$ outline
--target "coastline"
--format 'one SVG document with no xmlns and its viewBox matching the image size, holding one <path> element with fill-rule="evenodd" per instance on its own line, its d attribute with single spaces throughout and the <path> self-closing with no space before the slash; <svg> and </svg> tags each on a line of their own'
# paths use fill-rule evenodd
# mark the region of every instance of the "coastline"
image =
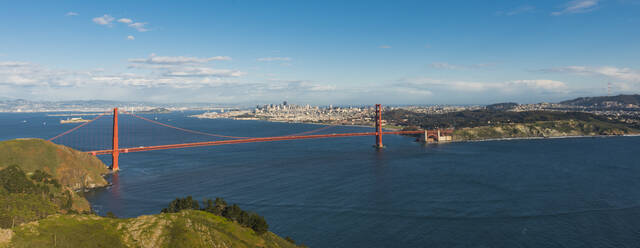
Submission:
<svg viewBox="0 0 640 248">
<path fill-rule="evenodd" d="M 524 137 L 502 138 L 479 139 L 475 140 L 456 140 L 446 143 L 465 142 L 479 142 L 500 141 L 523 140 L 532 140 L 555 139 L 566 139 L 589 138 L 600 138 L 623 137 L 640 137 L 640 134 L 626 134 L 622 135 L 581 135 L 561 136 L 539 137 Z"/>
</svg>

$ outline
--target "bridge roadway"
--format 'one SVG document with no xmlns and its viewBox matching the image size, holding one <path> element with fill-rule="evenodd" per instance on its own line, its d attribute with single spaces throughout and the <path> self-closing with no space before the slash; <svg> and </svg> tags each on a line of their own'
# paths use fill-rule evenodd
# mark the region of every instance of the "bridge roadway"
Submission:
<svg viewBox="0 0 640 248">
<path fill-rule="evenodd" d="M 267 137 L 253 138 L 239 139 L 216 141 L 200 142 L 176 144 L 152 146 L 127 148 L 118 148 L 119 153 L 125 153 L 146 151 L 159 150 L 184 148 L 193 147 L 213 146 L 218 145 L 247 143 L 262 142 L 277 141 L 324 138 L 350 137 L 357 136 L 376 136 L 378 132 L 362 132 L 358 133 L 339 133 L 315 135 L 291 136 L 283 136 Z M 388 134 L 424 134 L 424 131 L 418 130 L 420 131 L 396 131 L 382 132 L 383 135 Z M 110 149 L 111 150 L 99 150 L 86 152 L 90 154 L 95 155 L 113 154 L 114 150 Z"/>
</svg>

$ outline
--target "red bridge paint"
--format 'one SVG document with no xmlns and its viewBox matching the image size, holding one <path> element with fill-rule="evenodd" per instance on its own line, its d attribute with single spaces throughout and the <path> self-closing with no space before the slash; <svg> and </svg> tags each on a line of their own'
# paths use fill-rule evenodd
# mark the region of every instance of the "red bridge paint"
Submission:
<svg viewBox="0 0 640 248">
<path fill-rule="evenodd" d="M 375 105 L 376 109 L 376 121 L 375 125 L 376 131 L 376 148 L 381 149 L 379 148 L 383 148 L 382 139 L 382 133 L 383 135 L 382 128 L 382 109 L 381 104 L 377 104 Z"/>
<path fill-rule="evenodd" d="M 113 143 L 113 148 L 111 152 L 112 154 L 112 164 L 111 169 L 114 171 L 118 171 L 119 169 L 118 163 L 119 159 L 119 152 L 120 154 L 118 135 L 118 109 L 116 106 L 113 111 Z"/>
</svg>

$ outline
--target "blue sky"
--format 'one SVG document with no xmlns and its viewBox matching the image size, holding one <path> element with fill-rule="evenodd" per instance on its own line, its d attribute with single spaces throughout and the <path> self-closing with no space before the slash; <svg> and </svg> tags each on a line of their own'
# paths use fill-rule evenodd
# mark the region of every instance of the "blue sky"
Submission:
<svg viewBox="0 0 640 248">
<path fill-rule="evenodd" d="M 640 86 L 640 0 L 577 0 L 573 1 L 213 1 L 5 1 L 0 13 L 0 97 L 49 100 L 88 99 L 134 100 L 162 102 L 201 102 L 254 104 L 287 101 L 302 104 L 481 104 L 508 101 L 524 103 L 561 100 L 579 96 L 606 95 L 608 82 L 613 93 L 639 93 Z"/>
</svg>

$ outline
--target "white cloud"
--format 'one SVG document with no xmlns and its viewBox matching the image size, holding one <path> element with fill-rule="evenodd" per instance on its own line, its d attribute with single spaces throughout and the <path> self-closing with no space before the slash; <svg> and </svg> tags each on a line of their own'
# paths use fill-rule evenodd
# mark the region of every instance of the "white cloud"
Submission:
<svg viewBox="0 0 640 248">
<path fill-rule="evenodd" d="M 174 77 L 238 77 L 244 75 L 243 72 L 225 69 L 216 69 L 205 67 L 184 67 L 182 68 L 176 68 L 170 70 L 164 75 Z"/>
<path fill-rule="evenodd" d="M 404 95 L 409 94 L 409 95 L 424 96 L 432 96 L 433 94 L 433 92 L 429 90 L 424 89 L 408 88 L 400 87 L 396 87 L 398 88 L 391 89 L 397 93 Z"/>
<path fill-rule="evenodd" d="M 546 72 L 571 73 L 580 75 L 595 76 L 603 76 L 611 78 L 620 80 L 636 82 L 640 82 L 640 71 L 629 68 L 620 68 L 609 66 L 596 67 L 576 66 L 569 66 L 565 67 L 561 67 L 548 69 L 544 69 L 541 71 Z"/>
<path fill-rule="evenodd" d="M 132 23 L 128 25 L 130 27 L 135 29 L 140 32 L 146 32 L 150 30 L 145 27 L 147 24 L 148 23 L 135 22 L 137 23 Z"/>
<path fill-rule="evenodd" d="M 176 67 L 159 71 L 153 71 L 149 73 L 138 74 L 134 73 L 121 73 L 109 74 L 101 70 L 81 71 L 57 70 L 30 63 L 5 61 L 0 63 L 0 85 L 5 85 L 17 87 L 40 88 L 66 88 L 70 87 L 83 88 L 92 88 L 109 86 L 118 87 L 147 87 L 190 88 L 207 87 L 224 84 L 237 83 L 232 80 L 245 74 L 237 70 L 217 69 L 205 67 Z"/>
<path fill-rule="evenodd" d="M 154 64 L 165 65 L 195 64 L 204 63 L 211 61 L 224 61 L 233 59 L 227 56 L 217 56 L 205 58 L 177 56 L 173 57 L 169 56 L 156 56 L 153 54 L 148 58 L 137 58 L 129 59 L 129 62 L 134 63 Z"/>
<path fill-rule="evenodd" d="M 267 90 L 277 92 L 321 92 L 336 91 L 336 85 L 314 83 L 316 82 L 305 80 L 291 80 L 271 79 L 267 79 L 268 84 L 263 84 L 257 87 L 261 90 Z"/>
<path fill-rule="evenodd" d="M 131 35 L 128 35 L 127 38 L 127 40 L 135 40 L 135 37 Z"/>
<path fill-rule="evenodd" d="M 633 93 L 638 94 L 636 93 L 640 91 L 640 84 L 636 83 L 629 83 L 620 82 L 616 83 L 612 83 L 612 90 L 616 92 L 626 92 Z"/>
<path fill-rule="evenodd" d="M 482 92 L 489 91 L 505 93 L 512 93 L 517 92 L 524 93 L 532 90 L 542 92 L 563 93 L 567 92 L 568 87 L 565 83 L 558 81 L 542 79 L 534 80 L 517 80 L 502 82 L 485 82 L 446 80 L 427 78 L 415 78 L 413 79 L 404 79 L 394 85 L 394 86 L 405 89 L 410 89 L 422 91 L 426 90 L 431 91 L 435 90 L 439 92 L 447 91 L 468 92 Z"/>
<path fill-rule="evenodd" d="M 391 46 L 387 45 L 383 45 L 379 46 L 379 48 L 384 49 L 388 49 L 393 48 Z"/>
<path fill-rule="evenodd" d="M 435 62 L 430 64 L 431 67 L 438 69 L 458 70 L 465 69 L 474 69 L 491 67 L 495 65 L 494 63 L 485 63 L 466 65 L 458 65 L 450 64 L 446 62 Z"/>
<path fill-rule="evenodd" d="M 68 12 L 64 15 L 69 16 L 75 16 L 80 15 L 78 13 L 74 12 Z"/>
<path fill-rule="evenodd" d="M 128 24 L 133 22 L 131 19 L 127 18 L 121 18 L 117 20 L 119 21 L 117 22 Z"/>
<path fill-rule="evenodd" d="M 145 22 L 134 22 L 132 19 L 128 18 L 121 18 L 117 20 L 117 22 L 125 24 L 129 27 L 134 29 L 138 31 L 139 32 L 146 32 L 150 30 L 147 26 L 149 24 Z M 100 17 L 96 17 L 92 19 L 96 24 L 108 26 L 110 27 L 113 26 L 113 22 L 115 19 L 113 16 L 106 14 Z"/>
<path fill-rule="evenodd" d="M 67 78 L 74 76 L 80 76 L 77 73 L 60 70 L 51 70 L 31 63 L 6 61 L 4 62 L 0 62 L 0 85 L 9 85 L 25 87 L 35 87 L 39 86 L 56 87 L 64 87 L 73 85 L 80 82 Z"/>
<path fill-rule="evenodd" d="M 449 70 L 456 69 L 460 69 L 460 67 L 455 65 L 452 65 L 448 63 L 444 62 L 436 62 L 429 65 L 431 66 L 431 67 L 439 69 L 451 69 Z"/>
<path fill-rule="evenodd" d="M 336 86 L 334 85 L 313 85 L 310 87 L 310 91 L 332 91 L 336 90 Z"/>
<path fill-rule="evenodd" d="M 203 101 L 255 103 L 257 101 L 279 101 L 284 98 L 297 102 L 304 101 L 311 103 L 312 99 L 326 99 L 329 93 L 335 95 L 336 85 L 321 83 L 304 80 L 283 80 L 249 79 L 242 77 L 245 73 L 239 70 L 231 69 L 210 68 L 201 63 L 173 64 L 150 64 L 148 70 L 134 70 L 127 72 L 109 72 L 103 69 L 83 70 L 78 71 L 72 70 L 55 69 L 27 62 L 0 61 L 0 92 L 16 97 L 36 99 L 52 99 L 56 100 L 69 99 L 111 99 L 115 100 L 136 99 L 158 101 L 166 101 L 174 99 L 186 99 L 183 101 Z M 161 61 L 175 63 L 186 61 L 183 59 Z"/>
<path fill-rule="evenodd" d="M 498 15 L 502 15 L 511 16 L 520 14 L 529 13 L 533 12 L 535 9 L 535 7 L 530 5 L 524 5 L 519 7 L 505 12 L 501 11 L 497 12 Z"/>
<path fill-rule="evenodd" d="M 211 61 L 225 61 L 232 60 L 232 58 L 228 56 L 216 56 L 208 58 L 210 62 Z"/>
<path fill-rule="evenodd" d="M 395 85 L 403 88 L 412 89 L 427 90 L 432 91 L 435 89 L 441 88 L 452 89 L 458 91 L 480 91 L 498 87 L 498 84 L 477 82 L 463 81 L 447 81 L 438 79 L 426 78 L 414 78 L 410 79 L 403 80 Z"/>
<path fill-rule="evenodd" d="M 92 19 L 94 23 L 101 25 L 111 26 L 113 21 L 115 20 L 115 18 L 107 14 L 104 15 L 100 17 L 96 17 Z"/>
<path fill-rule="evenodd" d="M 152 74 L 157 75 L 161 75 L 167 81 L 185 81 L 194 82 L 195 78 L 200 78 L 198 85 L 204 81 L 209 82 L 214 82 L 219 83 L 220 80 L 215 78 L 230 78 L 241 77 L 247 73 L 238 70 L 211 68 L 204 65 L 211 61 L 220 61 L 231 60 L 231 57 L 226 56 L 202 57 L 168 56 L 158 56 L 152 54 L 147 58 L 137 58 L 129 59 L 130 64 L 129 68 L 136 69 L 150 69 Z"/>
<path fill-rule="evenodd" d="M 0 61 L 0 67 L 20 67 L 29 65 L 31 64 L 26 62 L 8 61 Z"/>
<path fill-rule="evenodd" d="M 523 86 L 530 89 L 539 89 L 547 91 L 556 92 L 565 92 L 568 88 L 566 84 L 560 81 L 541 79 L 537 80 L 517 80 L 509 82 L 505 85 L 512 86 Z"/>
<path fill-rule="evenodd" d="M 589 12 L 595 10 L 598 4 L 599 0 L 576 0 L 569 2 L 565 5 L 564 9 L 560 11 L 552 12 L 551 15 L 557 16 L 566 14 L 583 13 Z"/>
<path fill-rule="evenodd" d="M 276 61 L 291 61 L 292 59 L 288 57 L 266 57 L 262 58 L 258 58 L 257 61 L 269 62 Z"/>
</svg>

